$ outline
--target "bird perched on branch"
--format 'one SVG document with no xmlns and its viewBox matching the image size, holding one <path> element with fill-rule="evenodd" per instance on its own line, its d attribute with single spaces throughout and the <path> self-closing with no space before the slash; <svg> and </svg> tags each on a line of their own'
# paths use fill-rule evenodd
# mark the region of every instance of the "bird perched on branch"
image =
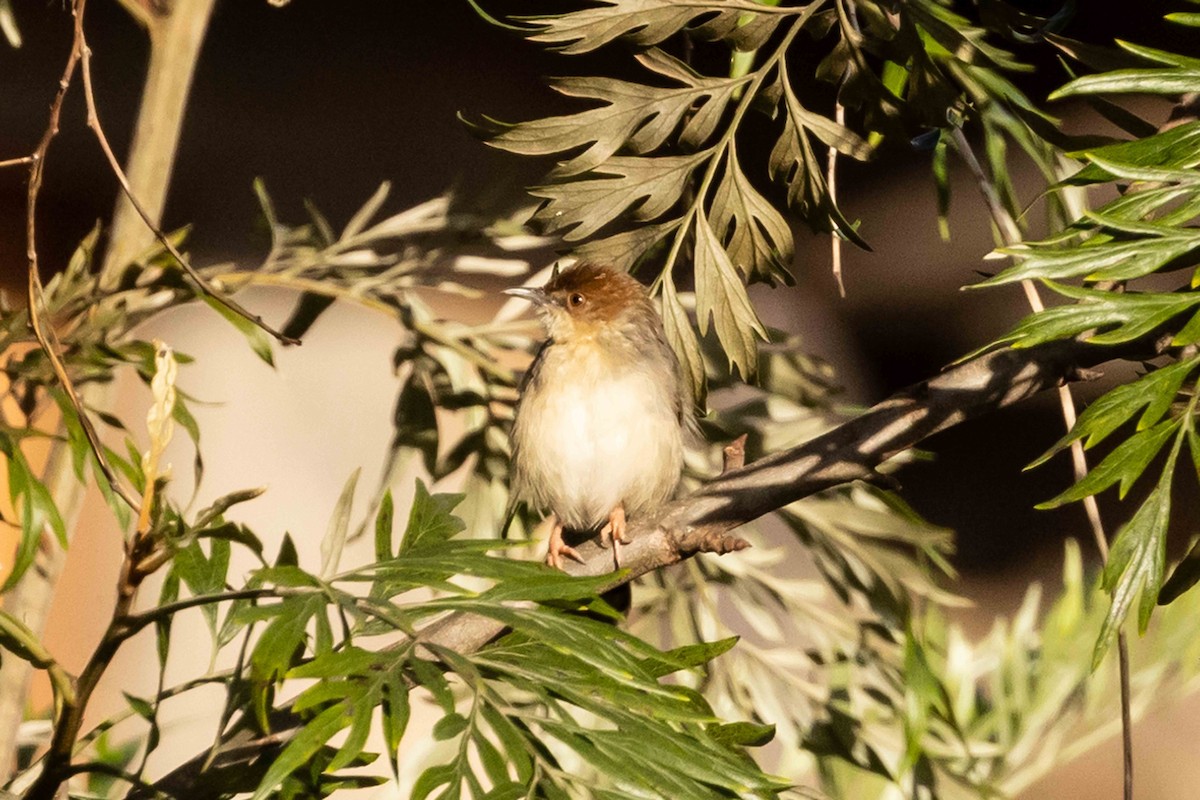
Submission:
<svg viewBox="0 0 1200 800">
<path fill-rule="evenodd" d="M 563 530 L 599 531 L 602 546 L 613 546 L 615 565 L 620 566 L 619 545 L 627 542 L 626 520 L 650 513 L 672 497 L 679 481 L 683 454 L 683 429 L 692 420 L 690 395 L 675 354 L 667 342 L 663 324 L 644 287 L 633 276 L 605 267 L 584 263 L 556 273 L 543 288 L 515 288 L 506 292 L 533 302 L 540 312 L 548 336 L 525 377 L 513 427 L 513 490 L 515 497 L 555 516 L 546 562 L 561 569 L 564 557 L 582 561 L 577 551 L 563 540 Z"/>
</svg>

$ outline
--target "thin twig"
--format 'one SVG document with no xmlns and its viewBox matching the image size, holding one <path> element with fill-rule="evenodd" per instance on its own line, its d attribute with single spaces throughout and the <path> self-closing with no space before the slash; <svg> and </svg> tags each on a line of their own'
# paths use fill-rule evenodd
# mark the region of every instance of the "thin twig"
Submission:
<svg viewBox="0 0 1200 800">
<path fill-rule="evenodd" d="M 286 335 L 270 326 L 259 316 L 244 308 L 230 297 L 216 291 L 183 255 L 151 217 L 132 190 L 128 178 L 111 148 L 100 122 L 93 91 L 90 64 L 91 52 L 80 32 L 82 70 L 84 91 L 87 108 L 87 121 L 126 197 L 158 241 L 176 261 L 191 280 L 200 293 L 254 324 L 283 344 L 296 345 L 300 344 L 299 340 Z"/>
<path fill-rule="evenodd" d="M 830 235 L 831 249 L 831 270 L 841 297 L 846 298 L 846 291 L 843 279 L 842 254 L 842 238 L 836 230 Z M 826 181 L 830 200 L 836 207 L 837 203 L 837 162 L 838 152 L 836 147 L 830 146 L 828 150 Z M 844 106 L 839 102 L 835 102 L 835 120 L 839 126 L 844 125 L 845 115 Z"/>
<path fill-rule="evenodd" d="M 961 128 L 955 128 L 953 136 L 956 147 L 974 178 L 1005 245 L 1011 247 L 1022 241 L 1023 236 L 1015 220 L 1002 203 L 992 183 L 982 168 Z M 1133 800 L 1133 754 L 1130 669 L 1127 638 L 1123 630 L 1118 632 L 1118 660 L 1122 730 L 1123 762 L 1123 800 Z M 1089 495 L 1082 500 L 1094 540 L 1103 562 L 1107 562 L 1109 553 L 1108 540 L 1095 496 Z M 1058 388 L 1060 410 L 1067 432 L 1074 428 L 1077 418 L 1075 405 L 1070 386 L 1065 384 Z M 1083 480 L 1089 472 L 1082 439 L 1075 439 L 1070 447 L 1075 482 Z M 1023 280 L 1021 285 L 1031 310 L 1037 314 L 1045 308 L 1033 280 Z"/>
<path fill-rule="evenodd" d="M 82 25 L 87 0 L 76 0 L 72 12 L 74 19 L 74 34 L 72 47 L 52 105 L 46 129 L 37 147 L 29 158 L 30 169 L 28 183 L 26 209 L 26 252 L 28 273 L 27 296 L 30 323 L 37 341 L 46 355 L 56 376 L 77 413 L 80 423 L 93 453 L 105 478 L 120 497 L 133 508 L 137 508 L 137 501 L 133 493 L 123 485 L 108 462 L 103 446 L 59 354 L 60 346 L 52 326 L 43 326 L 40 311 L 45 302 L 39 269 L 36 231 L 37 203 L 43 180 L 45 161 L 51 143 L 58 133 L 60 115 L 68 89 L 86 46 Z"/>
<path fill-rule="evenodd" d="M 0 168 L 29 164 L 34 161 L 34 156 L 24 156 L 0 161 Z"/>
<path fill-rule="evenodd" d="M 165 4 L 152 15 L 155 23 L 150 31 L 150 59 L 135 130 L 129 175 L 142 196 L 157 197 L 164 193 L 170 174 L 170 159 L 180 126 L 189 80 L 204 33 L 212 0 L 190 0 L 171 11 Z M 53 537 L 46 537 L 35 569 L 31 569 L 4 599 L 5 609 L 39 636 L 44 629 L 56 584 L 65 563 L 66 552 Z M 45 134 L 26 162 L 30 167 L 29 194 L 33 200 L 28 207 L 27 234 L 30 257 L 36 265 L 36 198 L 41 186 L 46 154 L 57 131 L 64 98 L 81 56 L 83 2 L 72 2 L 67 9 L 75 18 L 76 34 L 53 101 Z M 10 772 L 16 750 L 15 735 L 25 711 L 31 670 L 28 663 L 19 659 L 4 659 L 0 667 L 0 780 Z M 73 533 L 86 486 L 77 480 L 71 467 L 71 448 L 65 436 L 53 440 L 42 474 L 48 490 L 66 521 L 68 538 Z M 112 225 L 110 257 L 136 236 L 142 221 L 131 227 L 117 211 Z M 112 385 L 89 383 L 79 392 L 88 406 L 103 406 Z M 35 267 L 35 296 L 42 296 L 40 280 Z M 140 252 L 146 246 L 137 244 L 125 251 Z M 56 347 L 46 351 L 51 359 L 58 353 Z M 36 314 L 41 308 L 36 304 L 30 308 Z M 147 6 L 144 0 L 126 0 Z M 100 287 L 106 286 L 101 269 Z"/>
</svg>

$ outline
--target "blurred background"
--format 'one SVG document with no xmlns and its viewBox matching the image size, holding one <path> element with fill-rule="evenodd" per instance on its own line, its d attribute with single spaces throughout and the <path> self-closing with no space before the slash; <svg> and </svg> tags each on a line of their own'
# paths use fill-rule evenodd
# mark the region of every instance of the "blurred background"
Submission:
<svg viewBox="0 0 1200 800">
<path fill-rule="evenodd" d="M 352 4 L 299 0 L 274 8 L 264 0 L 218 1 L 195 79 L 163 227 L 192 226 L 187 248 L 196 264 L 230 261 L 252 266 L 264 257 L 270 242 L 250 182 L 262 177 L 283 221 L 300 222 L 308 198 L 339 228 L 384 179 L 394 184 L 387 210 L 398 211 L 449 191 L 466 208 L 502 214 L 529 203 L 522 189 L 538 180 L 547 164 L 493 151 L 472 136 L 456 115 L 517 121 L 578 108 L 544 87 L 543 76 L 628 68 L 620 52 L 563 60 L 483 22 L 464 0 L 417 4 L 364 0 Z M 965 292 L 993 245 L 991 229 L 969 176 L 955 168 L 949 243 L 939 236 L 929 153 L 899 143 L 866 166 L 841 162 L 841 204 L 874 251 L 845 250 L 845 299 L 830 276 L 829 240 L 800 231 L 795 286 L 751 292 L 767 324 L 797 333 L 838 371 L 846 407 L 867 406 L 996 337 L 1028 312 L 1019 289 Z M 239 516 L 267 537 L 288 531 L 314 553 L 345 477 L 361 465 L 366 487 L 376 481 L 388 441 L 396 386 L 390 364 L 398 330 L 384 318 L 338 307 L 319 321 L 301 348 L 283 350 L 273 371 L 251 354 L 238 333 L 205 308 L 187 308 L 155 321 L 144 337 L 158 336 L 199 360 L 180 371 L 180 386 L 208 405 L 195 409 L 202 427 L 206 474 L 197 502 L 248 486 L 267 484 L 271 490 Z M 984 632 L 996 615 L 1014 610 L 1030 581 L 1044 581 L 1053 595 L 1066 537 L 1079 537 L 1096 565 L 1082 509 L 1033 510 L 1071 481 L 1066 457 L 1026 474 L 1021 469 L 1063 434 L 1056 399 L 1048 396 L 932 438 L 924 446 L 929 456 L 899 473 L 903 497 L 931 522 L 956 529 L 961 583 L 953 587 L 975 603 L 959 617 L 969 631 Z M 84 121 L 83 96 L 73 89 L 51 152 L 40 202 L 41 260 L 47 275 L 60 267 L 97 219 L 108 219 L 118 187 Z M 24 44 L 19 50 L 0 45 L 0 159 L 30 152 L 38 138 L 70 44 L 70 20 L 61 2 L 16 1 L 13 6 Z M 110 612 L 120 537 L 98 497 L 92 497 L 55 605 L 49 644 L 53 652 L 83 658 Z M 148 52 L 144 34 L 114 0 L 93 0 L 87 13 L 96 95 L 104 127 L 119 156 L 127 150 Z M 1200 716 L 1178 706 L 1141 723 L 1138 736 L 1139 798 L 1192 798 L 1200 771 L 1194 752 Z M 1158 4 L 1083 3 L 1064 35 L 1100 44 L 1117 37 L 1170 47 L 1157 20 L 1167 9 Z M 1115 742 L 1070 765 L 1026 797 L 1118 798 L 1121 759 Z M 24 170 L 0 170 L 0 284 L 18 290 L 24 274 Z M 1177 481 L 1175 547 L 1182 545 L 1196 516 L 1195 481 Z M 1046 71 L 1023 80 L 1024 88 L 1037 100 L 1065 79 L 1051 58 L 1029 53 Z M 273 322 L 285 318 L 289 300 L 258 289 L 238 299 Z M 537 3 L 499 0 L 485 4 L 496 15 L 537 11 Z M 1060 110 L 1075 129 L 1102 130 L 1096 118 L 1068 106 Z M 172 456 L 177 476 L 186 479 L 191 447 L 180 442 Z M 1125 514 L 1106 494 L 1100 503 L 1112 530 Z M 1013 177 L 1031 202 L 1038 176 L 1021 174 L 1019 163 Z M 144 407 L 145 391 L 130 383 L 121 402 Z M 1083 403 L 1119 375 L 1080 388 Z M 1167 108 L 1146 107 L 1150 119 L 1166 119 Z M 475 317 L 480 307 L 446 310 Z"/>
</svg>

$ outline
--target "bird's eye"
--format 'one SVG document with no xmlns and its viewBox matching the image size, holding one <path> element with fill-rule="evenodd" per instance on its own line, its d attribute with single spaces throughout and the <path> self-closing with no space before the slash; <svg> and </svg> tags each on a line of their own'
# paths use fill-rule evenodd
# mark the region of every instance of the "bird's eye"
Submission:
<svg viewBox="0 0 1200 800">
<path fill-rule="evenodd" d="M 585 296 L 579 293 L 573 293 L 568 297 L 568 302 L 571 307 L 580 307 L 585 301 Z"/>
</svg>

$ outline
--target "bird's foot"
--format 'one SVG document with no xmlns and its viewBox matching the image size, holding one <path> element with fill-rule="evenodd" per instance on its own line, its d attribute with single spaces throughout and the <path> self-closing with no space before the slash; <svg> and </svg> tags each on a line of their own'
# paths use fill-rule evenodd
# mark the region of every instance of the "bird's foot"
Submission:
<svg viewBox="0 0 1200 800">
<path fill-rule="evenodd" d="M 614 566 L 620 569 L 620 544 L 628 544 L 631 540 L 627 537 L 625 512 L 622 505 L 618 505 L 610 512 L 607 524 L 600 530 L 600 544 L 608 548 L 610 541 L 613 548 Z"/>
<path fill-rule="evenodd" d="M 576 550 L 565 543 L 563 537 L 563 524 L 556 518 L 550 538 L 548 551 L 545 561 L 548 565 L 561 570 L 564 568 L 564 556 L 584 564 L 584 560 Z"/>
</svg>

